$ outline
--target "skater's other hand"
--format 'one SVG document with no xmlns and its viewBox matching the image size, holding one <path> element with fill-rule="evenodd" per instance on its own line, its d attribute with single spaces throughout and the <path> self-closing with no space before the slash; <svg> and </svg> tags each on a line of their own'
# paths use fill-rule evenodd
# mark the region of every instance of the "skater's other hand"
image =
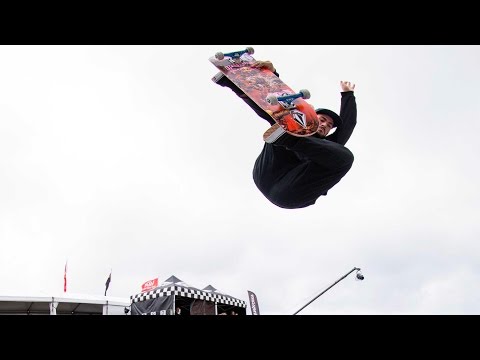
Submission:
<svg viewBox="0 0 480 360">
<path fill-rule="evenodd" d="M 343 92 L 352 91 L 354 91 L 355 87 L 355 84 L 352 83 L 347 81 L 340 81 L 340 84 Z"/>
<path fill-rule="evenodd" d="M 267 60 L 268 61 L 255 61 L 251 66 L 255 68 L 266 68 L 271 71 L 274 72 L 276 71 L 274 66 L 273 66 L 272 62 Z"/>
</svg>

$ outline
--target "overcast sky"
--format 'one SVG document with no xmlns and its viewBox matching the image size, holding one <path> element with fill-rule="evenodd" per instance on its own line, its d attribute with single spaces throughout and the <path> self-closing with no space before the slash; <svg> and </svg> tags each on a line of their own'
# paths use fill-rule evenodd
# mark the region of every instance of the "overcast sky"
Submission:
<svg viewBox="0 0 480 360">
<path fill-rule="evenodd" d="M 67 294 L 104 295 L 106 277 L 113 271 L 108 296 L 126 298 L 140 292 L 142 283 L 158 277 L 160 283 L 172 275 L 199 289 L 209 285 L 248 303 L 247 289 L 256 293 L 261 314 L 292 314 L 354 267 L 361 268 L 366 280 L 358 281 L 352 273 L 308 306 L 299 314 L 480 314 L 479 158 L 480 151 L 479 46 L 292 46 L 243 44 L 200 46 L 0 46 L 0 296 L 15 295 L 48 296 L 63 295 L 63 269 L 68 259 Z M 253 163 L 263 147 L 262 133 L 270 126 L 229 90 L 215 85 L 210 79 L 217 71 L 207 59 L 218 51 L 228 52 L 254 46 L 256 60 L 271 60 L 285 82 L 295 90 L 306 88 L 311 92 L 310 104 L 340 111 L 340 80 L 355 82 L 359 122 L 347 146 L 356 157 L 352 169 L 331 191 L 307 209 L 288 210 L 275 207 L 259 192 L 252 179 Z"/>
</svg>

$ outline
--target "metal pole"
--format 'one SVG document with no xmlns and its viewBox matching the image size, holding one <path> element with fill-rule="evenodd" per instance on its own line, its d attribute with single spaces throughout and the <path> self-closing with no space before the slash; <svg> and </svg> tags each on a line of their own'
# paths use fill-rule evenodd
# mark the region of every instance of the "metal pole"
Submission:
<svg viewBox="0 0 480 360">
<path fill-rule="evenodd" d="M 354 267 L 354 268 L 340 278 L 327 288 L 315 297 L 301 308 L 294 313 L 293 315 L 295 315 L 297 314 L 306 307 L 310 304 L 327 291 L 334 286 L 339 282 L 345 278 L 351 273 L 356 270 L 358 271 L 361 269 L 359 268 Z"/>
</svg>

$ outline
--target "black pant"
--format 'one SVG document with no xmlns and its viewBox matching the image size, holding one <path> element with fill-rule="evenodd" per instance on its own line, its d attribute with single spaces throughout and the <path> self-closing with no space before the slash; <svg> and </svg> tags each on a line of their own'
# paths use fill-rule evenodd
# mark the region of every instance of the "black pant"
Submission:
<svg viewBox="0 0 480 360">
<path fill-rule="evenodd" d="M 307 207 L 314 204 L 319 197 L 323 195 L 342 179 L 352 166 L 354 157 L 350 150 L 341 144 L 314 136 L 306 137 L 295 137 L 285 133 L 282 137 L 288 137 L 282 144 L 273 144 L 265 143 L 262 151 L 256 160 L 253 171 L 253 179 L 258 188 L 270 202 L 280 207 L 290 209 Z M 249 98 L 227 78 L 222 78 L 219 85 L 228 87 L 244 100 L 259 116 L 267 121 L 272 125 L 276 122 L 272 118 Z"/>
<path fill-rule="evenodd" d="M 264 147 L 257 159 L 253 171 L 253 178 L 256 185 L 266 198 L 279 207 L 291 209 L 307 207 L 314 204 L 319 197 L 326 194 L 351 168 L 354 158 L 353 154 L 344 146 L 328 140 L 310 136 L 305 138 L 299 138 L 293 146 L 283 146 L 265 143 Z"/>
</svg>

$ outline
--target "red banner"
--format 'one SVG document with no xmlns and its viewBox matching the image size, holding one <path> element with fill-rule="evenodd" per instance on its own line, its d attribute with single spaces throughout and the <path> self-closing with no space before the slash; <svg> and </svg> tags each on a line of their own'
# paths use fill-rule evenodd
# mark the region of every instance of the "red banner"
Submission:
<svg viewBox="0 0 480 360">
<path fill-rule="evenodd" d="M 154 278 L 156 279 L 150 280 L 148 281 L 143 284 L 142 284 L 141 288 L 141 292 L 143 292 L 151 290 L 157 287 L 158 287 L 158 278 Z"/>
</svg>

